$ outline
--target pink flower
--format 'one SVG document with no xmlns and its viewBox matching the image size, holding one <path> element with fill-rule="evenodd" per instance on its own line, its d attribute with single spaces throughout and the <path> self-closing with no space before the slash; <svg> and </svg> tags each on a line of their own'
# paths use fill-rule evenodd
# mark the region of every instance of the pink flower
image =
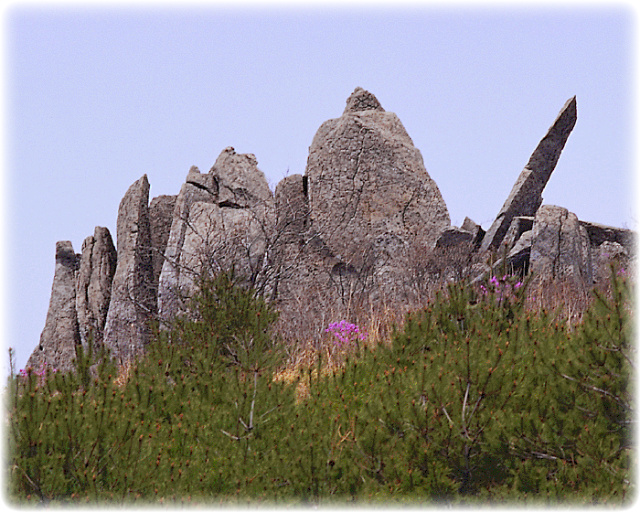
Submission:
<svg viewBox="0 0 640 512">
<path fill-rule="evenodd" d="M 333 334 L 337 339 L 334 343 L 338 345 L 347 344 L 358 339 L 362 340 L 366 339 L 366 333 L 360 331 L 359 327 L 357 325 L 349 323 L 344 320 L 329 324 L 328 328 L 325 331 Z"/>
</svg>

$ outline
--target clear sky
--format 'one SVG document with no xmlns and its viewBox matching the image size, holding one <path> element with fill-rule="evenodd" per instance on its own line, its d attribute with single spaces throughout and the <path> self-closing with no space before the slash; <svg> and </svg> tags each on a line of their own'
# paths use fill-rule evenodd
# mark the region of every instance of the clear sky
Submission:
<svg viewBox="0 0 640 512">
<path fill-rule="evenodd" d="M 71 240 L 77 253 L 96 225 L 108 227 L 115 239 L 118 204 L 129 186 L 146 172 L 151 184 L 151 196 L 177 194 L 192 164 L 207 172 L 225 146 L 234 146 L 237 152 L 254 153 L 272 188 L 288 173 L 304 173 L 310 143 L 322 121 L 340 116 L 350 93 L 358 85 L 374 93 L 386 110 L 395 112 L 422 153 L 427 170 L 439 186 L 455 226 L 468 216 L 487 229 L 502 205 L 522 168 L 566 101 L 577 94 L 578 121 L 544 194 L 544 203 L 564 206 L 584 220 L 637 229 L 637 217 L 634 207 L 634 130 L 636 107 L 636 13 L 629 3 L 520 4 L 396 3 L 298 6 L 250 4 L 241 9 L 200 3 L 187 8 L 153 3 L 130 7 L 17 2 L 3 10 L 4 162 L 4 346 L 16 349 L 18 370 L 36 346 L 45 321 L 53 278 L 55 241 Z"/>
</svg>

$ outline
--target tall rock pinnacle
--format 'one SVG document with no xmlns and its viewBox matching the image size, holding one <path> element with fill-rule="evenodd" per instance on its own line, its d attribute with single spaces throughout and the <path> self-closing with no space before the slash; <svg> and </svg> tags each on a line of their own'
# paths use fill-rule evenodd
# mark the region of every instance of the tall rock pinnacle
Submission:
<svg viewBox="0 0 640 512">
<path fill-rule="evenodd" d="M 28 360 L 27 366 L 38 370 L 45 364 L 53 369 L 61 371 L 67 371 L 73 368 L 72 362 L 76 355 L 76 345 L 80 343 L 80 339 L 76 309 L 76 275 L 79 263 L 79 257 L 74 251 L 71 241 L 60 241 L 56 243 L 55 271 L 49 307 L 45 324 L 40 338 L 40 342 Z"/>
<path fill-rule="evenodd" d="M 127 360 L 141 352 L 148 341 L 149 329 L 147 322 L 156 308 L 156 298 L 153 284 L 153 270 L 151 254 L 151 240 L 148 201 L 149 197 L 149 183 L 145 175 L 129 187 L 120 204 L 117 222 L 117 265 L 112 284 L 111 298 L 104 331 L 104 343 L 111 351 L 113 357 L 120 360 Z"/>
</svg>

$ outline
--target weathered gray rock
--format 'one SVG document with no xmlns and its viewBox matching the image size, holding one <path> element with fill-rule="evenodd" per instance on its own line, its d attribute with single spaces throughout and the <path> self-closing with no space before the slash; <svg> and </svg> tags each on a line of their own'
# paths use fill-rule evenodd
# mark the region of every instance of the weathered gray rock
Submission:
<svg viewBox="0 0 640 512">
<path fill-rule="evenodd" d="M 232 269 L 238 278 L 253 282 L 265 264 L 265 258 L 269 234 L 265 230 L 265 221 L 250 208 L 231 208 L 221 207 L 214 203 L 195 202 L 192 206 L 180 260 L 181 271 L 178 284 L 181 300 L 187 300 L 196 289 L 198 277 L 204 273 L 209 275 Z"/>
<path fill-rule="evenodd" d="M 379 261 L 392 258 L 410 242 L 418 238 L 427 246 L 432 247 L 440 233 L 450 225 L 448 210 L 437 186 L 427 173 L 421 155 L 396 115 L 385 111 L 371 93 L 358 87 L 347 101 L 347 106 L 342 116 L 323 123 L 314 137 L 309 154 L 306 173 L 312 224 L 332 252 L 346 265 L 361 269 L 369 257 Z"/>
<path fill-rule="evenodd" d="M 258 169 L 256 157 L 251 154 L 237 154 L 232 147 L 227 147 L 219 156 L 209 173 L 203 176 L 196 168 L 192 168 L 176 201 L 170 233 L 164 255 L 164 261 L 159 280 L 158 299 L 159 316 L 163 319 L 168 319 L 180 312 L 194 290 L 194 279 L 202 270 L 213 271 L 234 268 L 235 272 L 255 281 L 264 264 L 262 260 L 266 253 L 266 244 L 271 242 L 275 225 L 274 199 L 263 172 Z"/>
<path fill-rule="evenodd" d="M 310 214 L 306 189 L 306 178 L 299 174 L 295 174 L 283 178 L 277 185 L 275 193 L 276 230 L 281 242 L 294 240 L 298 240 L 306 232 L 310 225 Z"/>
<path fill-rule="evenodd" d="M 221 152 L 209 174 L 214 175 L 218 188 L 217 202 L 221 207 L 248 208 L 266 204 L 273 205 L 273 196 L 263 172 L 258 169 L 256 156 L 252 154 L 237 154 L 233 147 L 227 147 Z"/>
<path fill-rule="evenodd" d="M 556 165 L 568 138 L 577 120 L 577 111 L 576 100 L 575 96 L 566 102 L 555 121 L 545 136 L 540 142 L 512 188 L 511 192 L 490 228 L 487 232 L 480 247 L 481 251 L 499 248 L 514 216 L 534 216 L 542 203 L 542 193 Z"/>
<path fill-rule="evenodd" d="M 76 307 L 78 320 L 80 339 L 86 353 L 91 342 L 95 348 L 102 343 L 104 329 L 110 302 L 112 281 L 116 270 L 117 256 L 110 232 L 107 228 L 97 226 L 94 231 L 94 235 L 88 237 L 84 240 L 76 284 Z"/>
<path fill-rule="evenodd" d="M 161 319 L 167 320 L 176 314 L 180 306 L 178 287 L 181 269 L 179 262 L 183 244 L 188 225 L 189 214 L 192 204 L 196 202 L 207 202 L 212 203 L 217 201 L 218 185 L 213 175 L 200 173 L 197 167 L 191 167 L 188 173 L 185 184 L 183 184 L 176 200 L 173 212 L 170 232 L 167 242 L 158 283 L 158 313 Z"/>
<path fill-rule="evenodd" d="M 148 204 L 149 184 L 146 174 L 130 187 L 120 203 L 117 222 L 117 265 L 112 284 L 111 299 L 104 330 L 104 343 L 111 350 L 111 354 L 116 360 L 126 361 L 141 353 L 148 341 L 149 335 L 148 321 L 155 312 L 156 303 L 155 290 L 153 284 L 153 271 L 151 253 L 151 239 Z"/>
<path fill-rule="evenodd" d="M 480 225 L 476 224 L 473 220 L 466 216 L 460 228 L 461 229 L 470 232 L 473 236 L 473 240 L 472 245 L 475 250 L 479 248 L 481 244 L 486 232 Z"/>
<path fill-rule="evenodd" d="M 510 271 L 514 273 L 521 272 L 524 274 L 528 272 L 530 261 L 531 248 L 533 243 L 533 232 L 531 229 L 520 234 L 517 240 L 511 248 L 507 256 L 507 264 Z"/>
<path fill-rule="evenodd" d="M 511 223 L 502 241 L 502 245 L 506 247 L 509 252 L 512 249 L 523 233 L 529 231 L 533 228 L 534 217 L 522 216 L 517 216 L 512 219 Z"/>
<path fill-rule="evenodd" d="M 31 355 L 26 365 L 40 372 L 45 362 L 48 367 L 58 371 L 70 371 L 73 367 L 72 362 L 76 355 L 76 346 L 80 341 L 76 308 L 76 275 L 78 268 L 79 255 L 75 254 L 71 241 L 60 241 L 56 243 L 55 270 L 49 307 L 44 328 L 41 335 L 39 344 Z"/>
<path fill-rule="evenodd" d="M 472 244 L 475 235 L 472 232 L 452 226 L 444 230 L 437 239 L 435 246 L 437 248 L 454 247 L 463 244 Z"/>
<path fill-rule="evenodd" d="M 634 231 L 627 229 L 613 227 L 591 222 L 581 221 L 579 222 L 586 230 L 589 236 L 590 241 L 593 246 L 599 246 L 605 242 L 614 242 L 624 247 L 630 255 L 635 253 L 635 235 Z"/>
<path fill-rule="evenodd" d="M 592 259 L 589 238 L 585 228 L 580 224 L 576 215 L 561 207 L 548 205 L 543 205 L 538 211 L 535 217 L 532 233 L 532 243 L 530 255 L 530 269 L 534 274 L 534 279 L 541 281 L 572 278 L 576 284 L 583 286 L 589 286 L 593 283 L 592 266 Z"/>
<path fill-rule="evenodd" d="M 157 286 L 164 261 L 164 255 L 170 235 L 177 195 L 161 195 L 152 200 L 149 207 L 149 213 L 150 225 L 153 274 L 153 283 Z"/>
<path fill-rule="evenodd" d="M 593 271 L 594 275 L 594 279 L 598 282 L 608 282 L 611 276 L 612 265 L 618 275 L 634 275 L 634 258 L 624 246 L 617 242 L 605 241 L 597 247 L 592 246 L 594 257 L 594 267 Z"/>
</svg>

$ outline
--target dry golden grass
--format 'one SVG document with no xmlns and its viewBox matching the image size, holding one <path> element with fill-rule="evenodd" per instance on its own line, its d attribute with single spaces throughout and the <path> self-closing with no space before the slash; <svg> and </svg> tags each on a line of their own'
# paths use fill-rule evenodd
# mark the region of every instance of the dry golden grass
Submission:
<svg viewBox="0 0 640 512">
<path fill-rule="evenodd" d="M 309 380 L 318 378 L 318 359 L 322 361 L 320 374 L 324 377 L 332 374 L 342 367 L 347 357 L 356 356 L 358 352 L 365 348 L 372 349 L 383 343 L 390 343 L 394 327 L 401 331 L 408 311 L 418 310 L 426 304 L 426 298 L 422 304 L 405 305 L 393 308 L 387 305 L 376 308 L 371 307 L 366 311 L 352 312 L 349 318 L 367 335 L 366 339 L 344 346 L 336 345 L 334 335 L 318 327 L 308 329 L 317 333 L 287 332 L 287 325 L 279 324 L 277 335 L 282 341 L 286 355 L 286 360 L 273 376 L 274 381 L 296 385 L 296 400 L 301 401 L 309 397 Z M 543 310 L 556 312 L 557 319 L 565 322 L 571 328 L 578 324 L 594 299 L 591 290 L 578 286 L 571 280 L 556 280 L 551 282 L 532 284 L 527 291 L 527 309 L 532 312 Z M 119 366 L 114 383 L 120 387 L 126 384 L 130 377 L 133 369 L 133 364 L 129 362 Z M 328 315 L 324 314 L 322 319 L 309 319 L 309 326 L 319 326 L 329 316 L 334 321 L 342 320 L 336 312 Z M 609 284 L 599 282 L 598 289 L 606 295 L 610 295 Z"/>
</svg>

